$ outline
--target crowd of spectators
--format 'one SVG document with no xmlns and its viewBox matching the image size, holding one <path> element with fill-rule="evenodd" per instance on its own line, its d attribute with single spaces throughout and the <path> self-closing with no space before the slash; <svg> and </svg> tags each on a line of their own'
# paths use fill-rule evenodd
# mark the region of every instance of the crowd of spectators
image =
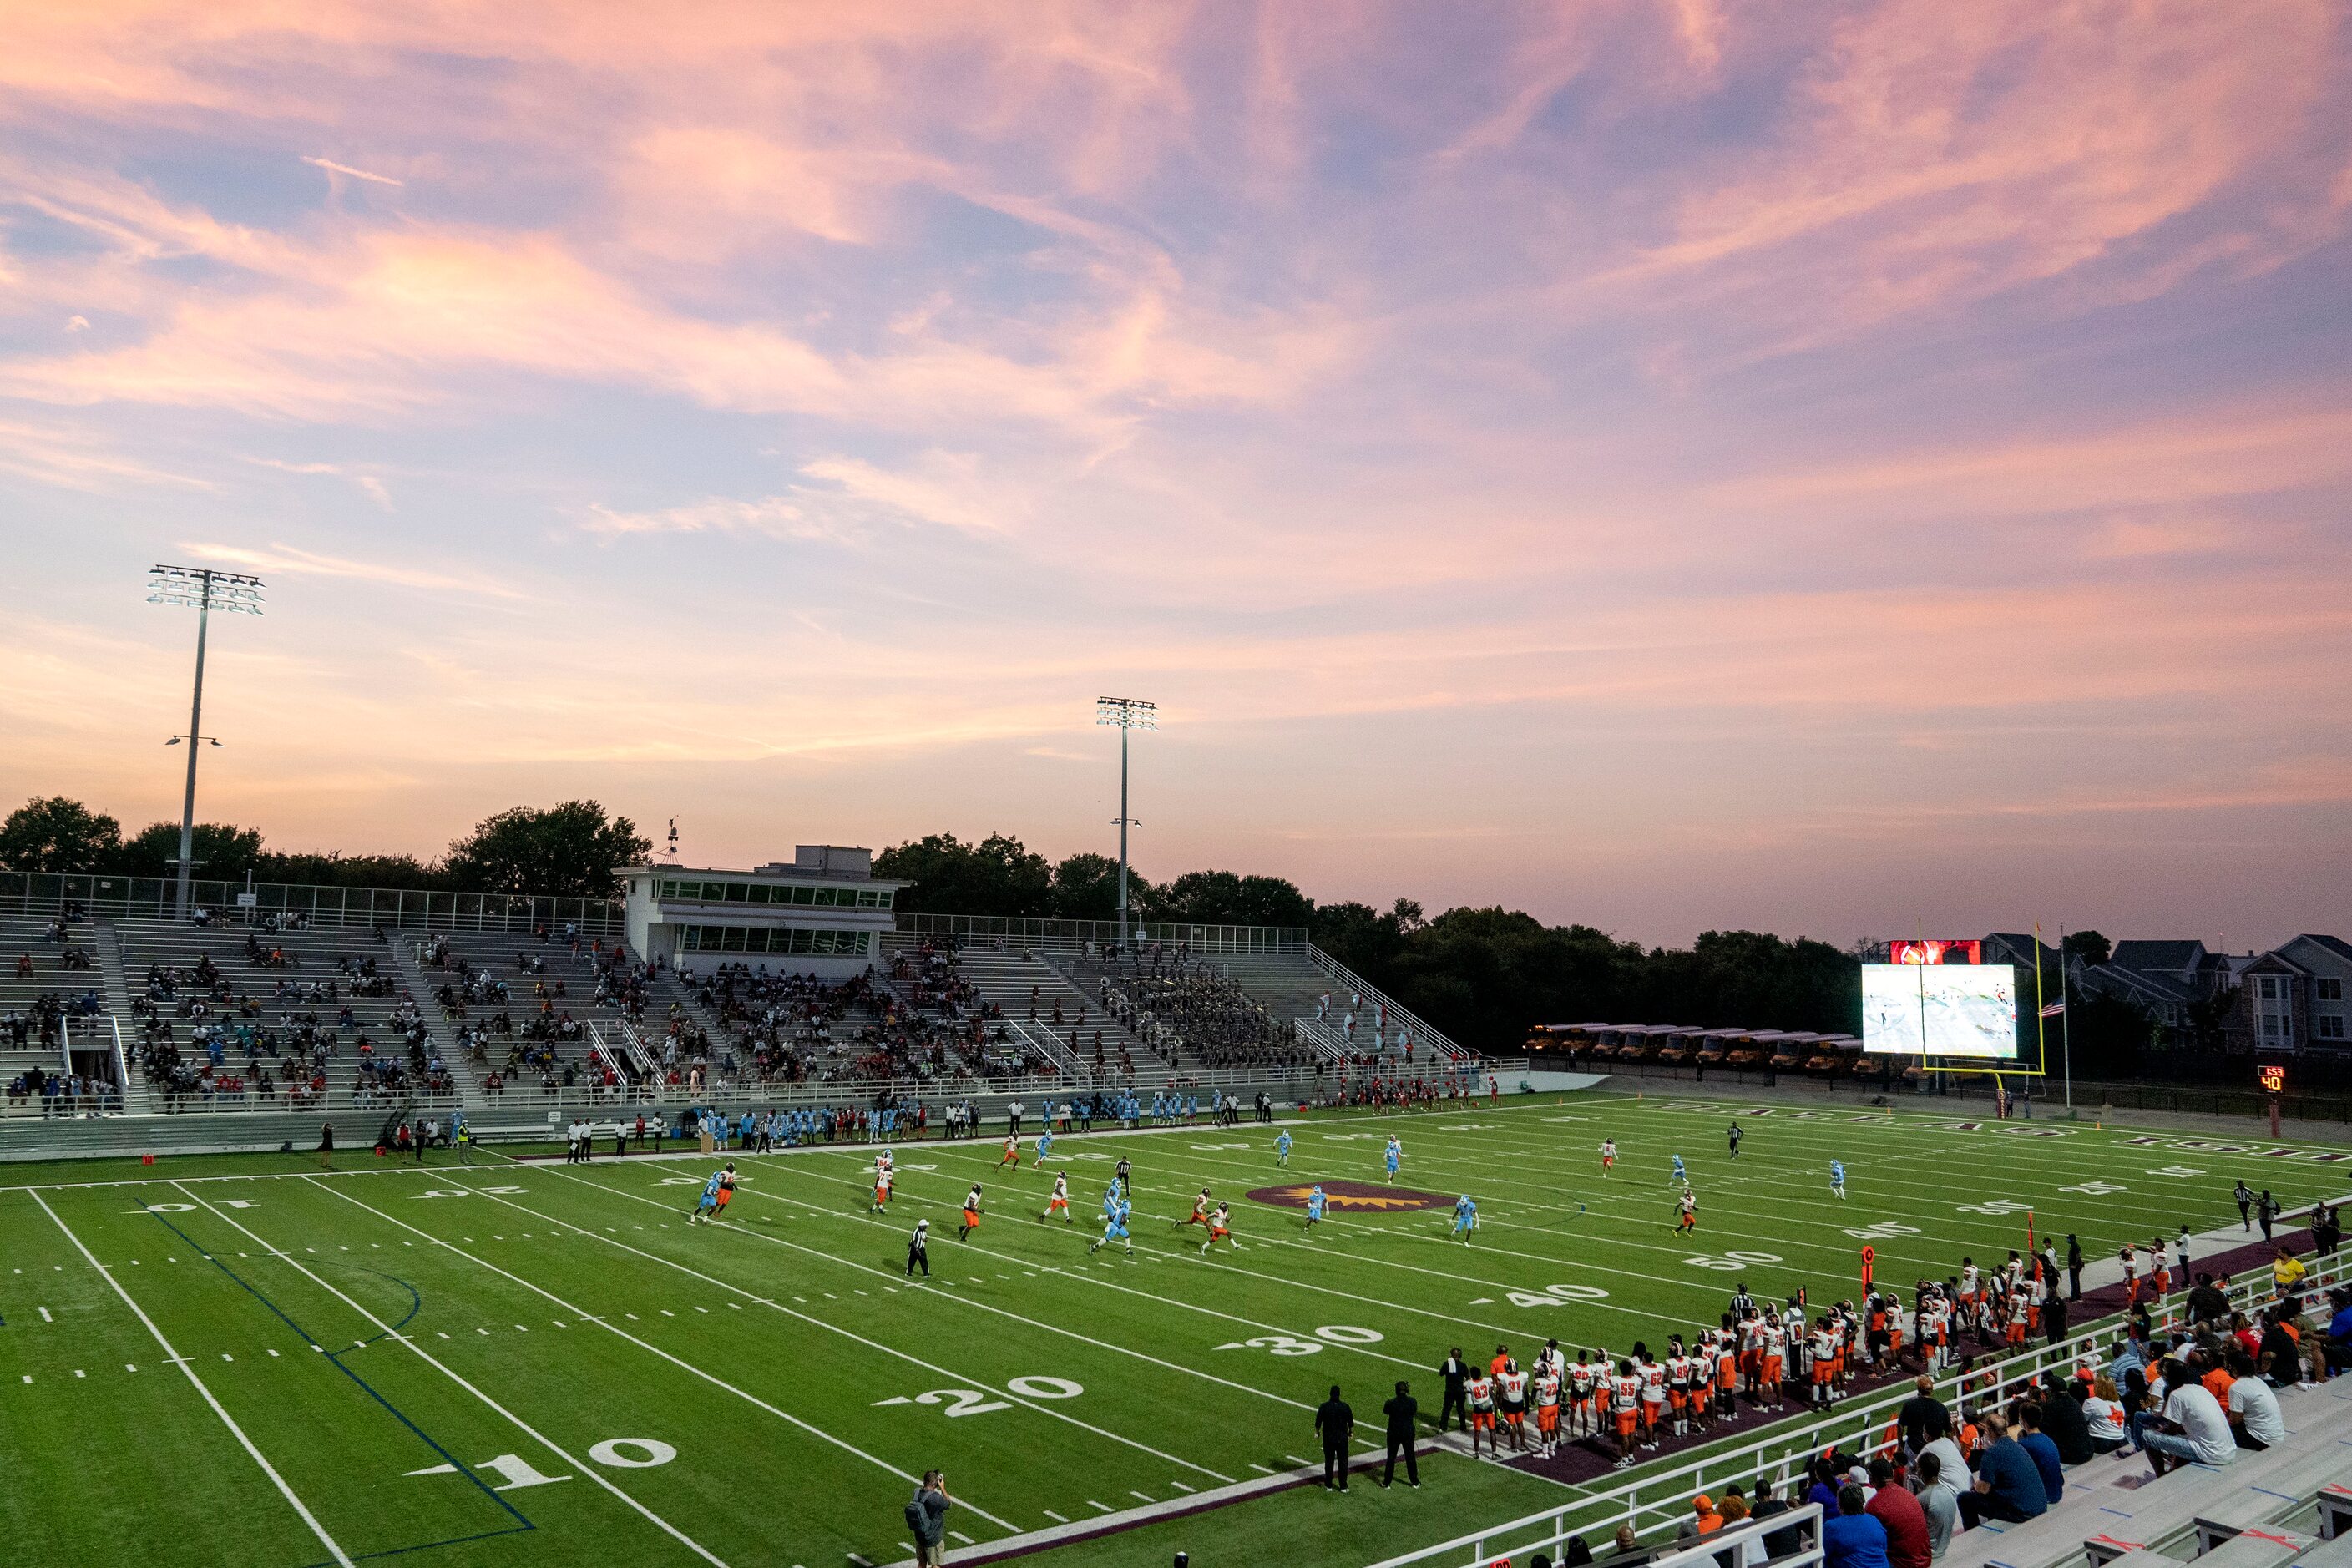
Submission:
<svg viewBox="0 0 2352 1568">
<path fill-rule="evenodd" d="M 1213 966 L 1192 957 L 1186 943 L 1148 942 L 1086 944 L 1079 970 L 1104 1009 L 1170 1067 L 1295 1071 L 1310 1068 L 1318 1055 L 1301 1040 L 1296 1025 L 1281 1018 Z"/>
<path fill-rule="evenodd" d="M 418 1008 L 404 997 L 380 1015 L 373 1035 L 352 1004 L 393 997 L 398 988 L 373 955 L 338 954 L 329 974 L 298 977 L 302 955 L 248 932 L 241 957 L 249 970 L 281 972 L 265 984 L 234 983 L 207 952 L 189 966 L 150 963 L 132 1002 L 133 1049 L 142 1072 L 167 1111 L 247 1105 L 310 1110 L 330 1101 L 329 1064 L 351 1056 L 351 1103 L 364 1108 L 393 1103 L 415 1093 L 454 1093 L 455 1084 Z"/>
<path fill-rule="evenodd" d="M 2132 1311 L 2110 1350 L 2004 1390 L 1964 1363 L 1954 1403 L 1938 1396 L 1934 1378 L 1923 1374 L 1887 1427 L 1885 1444 L 1874 1453 L 1840 1447 L 1819 1456 L 1781 1497 L 1769 1479 L 1695 1497 L 1675 1542 L 1685 1546 L 1744 1519 L 1770 1517 L 1810 1502 L 1822 1505 L 1824 1568 L 1926 1568 L 1945 1554 L 1957 1535 L 1990 1521 L 2008 1526 L 2036 1519 L 2063 1501 L 2073 1473 L 2100 1462 L 2144 1458 L 2156 1476 L 2191 1463 L 2222 1467 L 2285 1440 L 2279 1392 L 2352 1367 L 2352 1288 L 2329 1292 L 2320 1321 L 2299 1291 L 2301 1263 L 2281 1247 L 2273 1272 L 2276 1299 L 2253 1312 L 2231 1310 L 2222 1282 L 2202 1275 L 2198 1289 L 2179 1300 L 2178 1321 L 2160 1331 L 2144 1306 Z M 1745 1568 L 1797 1550 L 1794 1537 L 1767 1532 L 1732 1567 Z M 1629 1560 L 1651 1554 L 1626 1531 L 1614 1545 Z M 1561 1563 L 1591 1563 L 1592 1554 L 1579 1539 Z"/>
</svg>

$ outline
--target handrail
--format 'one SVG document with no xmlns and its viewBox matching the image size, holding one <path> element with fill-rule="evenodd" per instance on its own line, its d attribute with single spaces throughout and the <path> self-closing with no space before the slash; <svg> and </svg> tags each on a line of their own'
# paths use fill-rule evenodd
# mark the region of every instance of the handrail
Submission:
<svg viewBox="0 0 2352 1568">
<path fill-rule="evenodd" d="M 1382 1561 L 1376 1568 L 1427 1563 L 1442 1568 L 1484 1568 L 1487 1541 L 1539 1531 L 1552 1541 L 1604 1524 L 1632 1523 L 1639 1535 L 1672 1526 L 1686 1517 L 1690 1497 L 1730 1480 L 1750 1481 L 1760 1470 L 1783 1482 L 1813 1456 L 1851 1438 L 1855 1455 L 1864 1459 L 1894 1447 L 1888 1433 L 1895 1410 L 1915 1392 L 1911 1383 L 1901 1382 L 1819 1415 L 1774 1424 L 1738 1444 L 1727 1439 L 1672 1468 L 1636 1470 L 1616 1485 L 1567 1503 Z M 1969 1379 L 1993 1378 L 1991 1385 L 1958 1393 L 1959 1371 L 1951 1368 L 1937 1379 L 1937 1393 L 1965 1411 L 1995 1404 L 2054 1367 L 2075 1363 L 2114 1334 L 2121 1314 L 2111 1314 L 2060 1341 L 1970 1369 Z M 2305 1288 L 2313 1291 L 2352 1279 L 2352 1252 L 2314 1260 Z M 2273 1286 L 2267 1272 L 2232 1285 L 2227 1294 L 2234 1311 L 2261 1299 Z M 1507 1550 L 1526 1550 L 1544 1543 L 1538 1538 Z"/>
<path fill-rule="evenodd" d="M 1307 950 L 1307 958 L 1341 984 L 1381 1004 L 1414 1034 L 1435 1049 L 1442 1049 L 1449 1058 L 1475 1059 L 1476 1054 L 1456 1044 L 1397 1002 L 1392 996 L 1361 978 L 1320 948 L 1310 944 Z"/>
<path fill-rule="evenodd" d="M 300 913 L 323 925 L 518 932 L 544 923 L 555 930 L 575 923 L 584 937 L 617 935 L 625 929 L 625 908 L 619 901 L 563 897 L 303 884 L 245 883 L 197 879 L 192 885 L 193 904 L 218 911 L 223 926 L 236 929 L 243 913 Z M 91 916 L 176 921 L 177 883 L 172 879 L 89 873 L 56 873 L 0 870 L 0 910 L 30 914 L 52 910 L 70 902 L 81 904 Z M 236 900 L 247 893 L 257 900 L 243 910 Z"/>
</svg>

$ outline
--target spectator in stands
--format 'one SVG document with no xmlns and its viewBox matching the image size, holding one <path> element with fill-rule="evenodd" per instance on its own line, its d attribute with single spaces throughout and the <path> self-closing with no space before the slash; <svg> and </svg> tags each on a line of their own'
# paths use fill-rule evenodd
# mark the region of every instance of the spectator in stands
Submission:
<svg viewBox="0 0 2352 1568">
<path fill-rule="evenodd" d="M 1910 1450 L 1916 1453 L 1925 1448 L 1931 1440 L 1947 1436 L 1950 1429 L 1949 1412 L 1934 1393 L 1935 1384 L 1932 1376 L 1923 1375 L 1916 1379 L 1915 1394 L 1899 1407 L 1896 1418 L 1898 1431 Z"/>
<path fill-rule="evenodd" d="M 2055 1447 L 2062 1464 L 2071 1467 L 2087 1463 L 2093 1456 L 2088 1422 L 2083 1401 L 2087 1391 L 2081 1380 L 2054 1370 L 2045 1373 L 2040 1426 Z"/>
<path fill-rule="evenodd" d="M 1724 1521 L 1717 1510 L 1713 1499 L 1702 1492 L 1693 1499 L 1693 1514 L 1677 1524 L 1676 1538 L 1678 1542 L 1692 1541 L 1723 1529 Z"/>
<path fill-rule="evenodd" d="M 2014 1408 L 2017 1443 L 2031 1458 L 2040 1474 L 2047 1501 L 2053 1506 L 2063 1500 L 2064 1489 L 2063 1466 L 2054 1441 L 2041 1428 L 2042 1407 L 2021 1400 Z"/>
<path fill-rule="evenodd" d="M 2263 1324 L 2254 1364 L 2275 1389 L 2294 1386 L 2301 1379 L 2301 1354 L 2298 1341 L 2287 1324 L 2292 1312 L 2284 1303 L 2264 1312 Z"/>
<path fill-rule="evenodd" d="M 1978 1460 L 1976 1479 L 1970 1489 L 1958 1495 L 1959 1513 L 1966 1528 L 1973 1529 L 1986 1518 L 2005 1522 L 2021 1522 L 2047 1512 L 2048 1501 L 2039 1469 L 2032 1458 L 2009 1434 L 2007 1424 L 1998 1412 L 1988 1412 L 1982 1420 L 1986 1442 Z"/>
<path fill-rule="evenodd" d="M 2226 1396 L 2227 1415 L 2238 1447 L 2259 1452 L 2284 1441 L 2286 1433 L 2274 1393 L 2264 1380 L 2255 1374 L 2254 1363 L 2240 1347 L 2229 1352 L 2228 1369 L 2234 1375 Z"/>
<path fill-rule="evenodd" d="M 1953 1532 L 1959 1528 L 1958 1495 L 1946 1477 L 1941 1458 L 1935 1452 L 1921 1453 L 1914 1469 L 1918 1489 L 1916 1497 L 1923 1514 L 1931 1557 L 1939 1559 L 1948 1548 Z"/>
<path fill-rule="evenodd" d="M 2239 1449 L 2225 1413 L 2210 1393 L 2191 1378 L 2180 1362 L 2168 1358 L 2158 1368 L 2166 1389 L 2161 1419 L 2164 1430 L 2144 1426 L 2140 1437 L 2158 1475 L 2177 1465 L 2193 1461 L 2222 1466 L 2233 1460 Z"/>
<path fill-rule="evenodd" d="M 2332 1371 L 2340 1371 L 2352 1364 L 2352 1289 L 2339 1289 L 2330 1293 L 2329 1301 L 2334 1312 L 2327 1326 L 2325 1348 L 2326 1366 Z"/>
<path fill-rule="evenodd" d="M 2105 1372 L 2094 1377 L 2090 1395 L 2083 1403 L 2083 1412 L 2086 1420 L 2088 1446 L 2094 1455 L 2111 1455 L 2123 1447 L 2126 1441 L 2125 1415 L 2113 1377 Z"/>
<path fill-rule="evenodd" d="M 1839 1489 L 1836 1516 L 1823 1516 L 1822 1539 L 1824 1568 L 1891 1568 L 1888 1536 L 1884 1524 L 1867 1512 L 1864 1487 L 1849 1483 Z"/>
<path fill-rule="evenodd" d="M 1771 1519 L 1790 1511 L 1790 1503 L 1777 1495 L 1774 1483 L 1769 1477 L 1759 1477 L 1754 1486 L 1754 1500 L 1749 1510 L 1751 1518 L 1759 1521 Z M 1794 1530 L 1780 1530 L 1767 1533 L 1762 1542 L 1763 1550 L 1769 1558 L 1777 1560 L 1796 1552 L 1801 1547 Z"/>
<path fill-rule="evenodd" d="M 2229 1318 L 2231 1311 L 2227 1298 L 2214 1284 L 2211 1273 L 2200 1273 L 2189 1293 L 2186 1303 L 2187 1315 L 2192 1326 L 2208 1322 L 2222 1322 Z"/>
<path fill-rule="evenodd" d="M 1870 1461 L 1868 1471 L 1873 1489 L 1866 1505 L 1866 1512 L 1882 1525 L 1885 1532 L 1890 1568 L 1929 1568 L 1933 1555 L 1927 1522 L 1921 1504 L 1912 1492 L 1894 1483 L 1894 1465 L 1882 1456 Z"/>
</svg>

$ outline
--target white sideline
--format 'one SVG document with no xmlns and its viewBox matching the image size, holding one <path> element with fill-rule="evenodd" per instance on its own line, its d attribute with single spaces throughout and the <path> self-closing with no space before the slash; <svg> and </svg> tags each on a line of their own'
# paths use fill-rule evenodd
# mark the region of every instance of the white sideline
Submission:
<svg viewBox="0 0 2352 1568">
<path fill-rule="evenodd" d="M 455 1371 L 439 1362 L 410 1337 L 401 1334 L 370 1310 L 312 1272 L 293 1255 L 273 1246 L 236 1218 L 182 1186 L 179 1191 L 243 1234 L 341 1301 L 392 1340 L 401 1344 L 545 1448 L 603 1488 L 715 1568 L 726 1568 L 725 1563 L 610 1480 L 594 1466 L 583 1464 Z"/>
<path fill-rule="evenodd" d="M 179 1366 L 184 1376 L 342 1568 L 354 1568 L 352 1561 L 197 1375 L 185 1357 L 182 1359 L 160 1329 L 37 1191 L 28 1194 L 136 1316 L 163 1351 L 167 1361 Z"/>
<path fill-rule="evenodd" d="M 1302 1483 L 1319 1484 L 1323 1467 L 1313 1463 L 1200 1492 L 1063 1523 L 982 1544 L 973 1554 L 982 1561 L 1021 1555 L 1076 1539 L 1118 1533 L 1166 1517 L 1213 1508 Z M 1385 1450 L 1360 1454 L 1348 1462 L 1350 1475 L 1385 1465 Z M 1416 1442 L 1416 1457 L 1454 1450 L 1433 1438 L 1423 1437 Z M 917 1568 L 911 1557 L 888 1568 Z"/>
</svg>

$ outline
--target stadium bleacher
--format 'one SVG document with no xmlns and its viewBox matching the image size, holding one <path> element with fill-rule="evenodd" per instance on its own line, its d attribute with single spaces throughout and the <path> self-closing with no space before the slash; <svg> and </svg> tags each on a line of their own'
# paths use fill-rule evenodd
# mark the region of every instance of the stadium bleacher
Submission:
<svg viewBox="0 0 2352 1568">
<path fill-rule="evenodd" d="M 0 1113 L 29 1116 L 92 1114 L 121 1109 L 105 977 L 100 965 L 96 928 L 87 919 L 0 917 L 0 1083 L 8 1086 Z"/>
<path fill-rule="evenodd" d="M 2321 1500 L 2352 1486 L 2352 1380 L 2337 1379 L 2320 1385 L 2302 1384 L 2278 1392 L 2279 1409 L 2290 1430 L 2286 1442 L 2263 1452 L 2242 1452 L 2228 1466 L 2190 1465 L 2150 1479 L 2146 1459 L 2125 1453 L 2096 1458 L 2067 1470 L 2064 1497 L 2042 1516 L 2019 1525 L 1987 1522 L 1957 1536 L 1939 1563 L 1943 1568 L 2095 1568 L 2111 1563 L 2208 1561 L 2216 1568 L 2277 1568 L 2307 1556 L 2315 1542 L 2335 1537 L 2336 1521 Z"/>
<path fill-rule="evenodd" d="M 402 936 L 408 963 L 425 986 L 425 1009 L 438 1020 L 463 1090 L 490 1108 L 552 1100 L 564 1090 L 583 1090 L 591 1100 L 620 1097 L 657 1070 L 658 1049 L 645 1024 L 645 994 L 625 950 L 600 940 L 584 941 L 577 952 L 551 933 L 452 932 Z"/>
<path fill-rule="evenodd" d="M 358 927 L 271 931 L 158 921 L 112 922 L 132 997 L 122 1039 L 158 1108 L 169 1111 L 256 1109 L 299 1110 L 455 1103 L 458 1089 L 447 1072 L 433 1022 L 408 993 L 390 942 Z"/>
</svg>

